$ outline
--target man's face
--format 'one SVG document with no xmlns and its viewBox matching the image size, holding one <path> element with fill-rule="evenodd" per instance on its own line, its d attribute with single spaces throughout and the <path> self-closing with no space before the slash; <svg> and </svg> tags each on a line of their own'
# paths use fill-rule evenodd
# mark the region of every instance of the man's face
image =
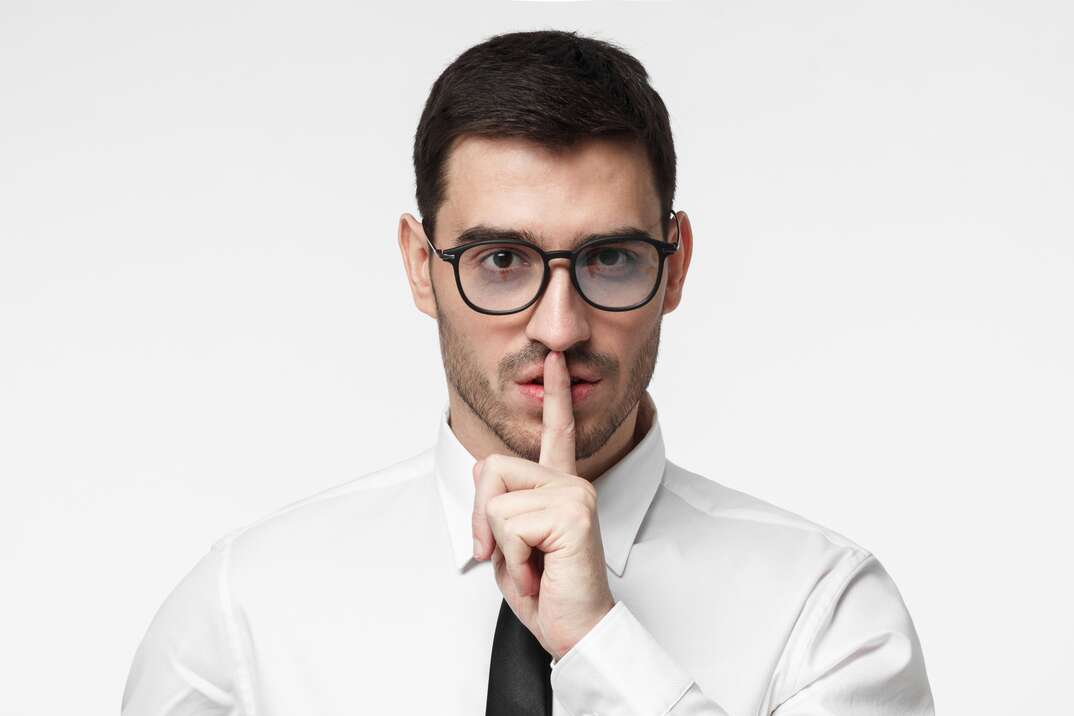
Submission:
<svg viewBox="0 0 1074 716">
<path fill-rule="evenodd" d="M 443 360 L 449 387 L 510 450 L 528 460 L 539 461 L 543 403 L 532 395 L 537 391 L 519 384 L 541 368 L 549 350 L 564 351 L 569 371 L 597 381 L 578 391 L 574 405 L 577 459 L 582 460 L 598 451 L 635 407 L 646 389 L 655 368 L 664 303 L 665 271 L 658 293 L 644 306 L 630 311 L 611 312 L 592 307 L 574 290 L 566 260 L 553 260 L 548 286 L 537 302 L 520 313 L 488 316 L 468 308 L 458 293 L 450 263 L 431 257 L 431 276 Z M 644 151 L 638 144 L 596 139 L 556 154 L 526 140 L 466 136 L 456 144 L 447 161 L 447 197 L 437 216 L 434 243 L 443 250 L 463 231 L 478 224 L 499 229 L 527 230 L 543 241 L 544 250 L 573 249 L 583 236 L 630 226 L 648 231 L 653 238 L 675 241 L 674 221 L 667 237 L 661 234 L 659 201 Z"/>
</svg>

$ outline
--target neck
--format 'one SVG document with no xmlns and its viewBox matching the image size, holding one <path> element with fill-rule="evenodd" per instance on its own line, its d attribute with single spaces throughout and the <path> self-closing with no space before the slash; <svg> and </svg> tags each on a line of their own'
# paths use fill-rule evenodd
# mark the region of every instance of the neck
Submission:
<svg viewBox="0 0 1074 716">
<path fill-rule="evenodd" d="M 592 482 L 627 455 L 647 433 L 651 425 L 654 412 L 651 398 L 646 391 L 605 444 L 592 455 L 577 462 L 578 476 Z M 459 441 L 477 461 L 493 453 L 514 454 L 465 403 L 453 388 L 449 387 L 449 426 Z"/>
</svg>

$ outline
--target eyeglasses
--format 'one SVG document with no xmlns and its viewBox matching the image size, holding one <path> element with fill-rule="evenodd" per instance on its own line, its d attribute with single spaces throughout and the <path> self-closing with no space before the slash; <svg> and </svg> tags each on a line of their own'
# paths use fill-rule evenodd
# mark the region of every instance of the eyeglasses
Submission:
<svg viewBox="0 0 1074 716">
<path fill-rule="evenodd" d="M 458 290 L 465 303 L 476 312 L 492 315 L 505 315 L 522 311 L 538 300 L 549 282 L 551 272 L 548 262 L 560 258 L 569 260 L 570 281 L 585 301 L 596 308 L 608 311 L 627 311 L 639 308 L 649 302 L 657 292 L 666 258 L 678 251 L 680 227 L 676 211 L 671 210 L 676 226 L 676 244 L 654 239 L 646 232 L 635 230 L 618 235 L 605 235 L 585 241 L 573 250 L 545 251 L 525 239 L 517 238 L 519 232 L 475 231 L 473 235 L 496 234 L 494 238 L 484 238 L 442 250 L 433 245 L 426 232 L 427 242 L 439 258 L 452 264 Z"/>
</svg>

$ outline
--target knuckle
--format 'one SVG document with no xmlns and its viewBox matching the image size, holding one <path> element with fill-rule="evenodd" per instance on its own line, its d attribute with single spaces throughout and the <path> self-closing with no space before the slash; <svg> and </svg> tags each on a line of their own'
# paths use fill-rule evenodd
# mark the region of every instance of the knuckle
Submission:
<svg viewBox="0 0 1074 716">
<path fill-rule="evenodd" d="M 488 518 L 494 518 L 498 516 L 499 505 L 498 496 L 493 496 L 487 500 L 484 507 L 484 511 Z"/>
<path fill-rule="evenodd" d="M 584 485 L 577 484 L 571 488 L 573 497 L 573 501 L 589 509 L 596 503 L 594 490 Z"/>
<path fill-rule="evenodd" d="M 506 540 L 504 545 L 501 548 L 506 562 L 515 569 L 520 563 L 525 561 L 526 557 L 524 553 L 524 547 L 513 540 Z"/>
<path fill-rule="evenodd" d="M 567 503 L 565 509 L 573 525 L 589 521 L 591 517 L 591 511 L 587 506 L 581 503 L 572 501 Z"/>
<path fill-rule="evenodd" d="M 597 490 L 591 481 L 581 477 L 575 477 L 574 485 L 584 497 L 584 501 L 595 506 L 598 495 Z"/>
</svg>

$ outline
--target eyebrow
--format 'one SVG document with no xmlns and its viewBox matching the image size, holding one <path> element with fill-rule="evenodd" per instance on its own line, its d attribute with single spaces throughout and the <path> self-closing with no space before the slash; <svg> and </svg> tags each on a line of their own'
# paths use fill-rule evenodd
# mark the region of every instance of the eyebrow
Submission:
<svg viewBox="0 0 1074 716">
<path fill-rule="evenodd" d="M 469 228 L 457 235 L 451 243 L 452 248 L 473 242 L 486 240 L 495 241 L 525 241 L 533 244 L 541 248 L 546 248 L 544 240 L 536 234 L 528 230 L 504 229 L 479 224 Z M 585 243 L 599 239 L 614 238 L 618 239 L 639 238 L 653 238 L 650 233 L 640 228 L 628 225 L 616 228 L 605 232 L 591 233 L 576 239 L 568 248 L 573 249 Z"/>
</svg>

